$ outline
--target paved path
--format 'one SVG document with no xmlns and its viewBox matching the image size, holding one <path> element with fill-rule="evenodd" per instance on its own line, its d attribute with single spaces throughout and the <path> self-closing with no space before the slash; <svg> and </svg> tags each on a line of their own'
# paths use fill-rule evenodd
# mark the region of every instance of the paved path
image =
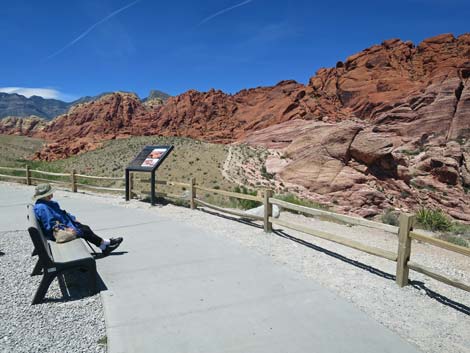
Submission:
<svg viewBox="0 0 470 353">
<path fill-rule="evenodd" d="M 410 353 L 418 350 L 334 294 L 312 281 L 231 240 L 210 232 L 210 224 L 207 231 L 193 229 L 189 225 L 173 222 L 145 209 L 135 209 L 89 202 L 70 193 L 59 197 L 62 206 L 78 216 L 85 223 L 93 225 L 97 232 L 106 236 L 123 235 L 126 239 L 116 253 L 98 261 L 98 270 L 107 288 L 101 292 L 105 312 L 108 342 L 108 352 L 217 353 L 227 352 L 252 353 L 358 352 L 363 353 L 393 352 Z M 33 190 L 22 188 L 15 191 L 10 187 L 0 183 L 0 230 L 13 229 L 25 229 L 25 205 Z"/>
</svg>

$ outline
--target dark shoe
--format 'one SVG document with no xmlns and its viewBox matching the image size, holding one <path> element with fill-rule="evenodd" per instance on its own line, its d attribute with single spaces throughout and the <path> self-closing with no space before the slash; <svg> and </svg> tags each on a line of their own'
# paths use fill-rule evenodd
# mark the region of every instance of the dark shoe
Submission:
<svg viewBox="0 0 470 353">
<path fill-rule="evenodd" d="M 111 238 L 110 241 L 110 245 L 120 244 L 123 240 L 123 238 L 121 237 L 117 237 L 119 238 Z"/>
<path fill-rule="evenodd" d="M 108 256 L 111 252 L 118 248 L 120 244 L 120 242 L 113 244 L 112 243 L 105 248 L 102 252 L 102 253 L 104 256 Z"/>
</svg>

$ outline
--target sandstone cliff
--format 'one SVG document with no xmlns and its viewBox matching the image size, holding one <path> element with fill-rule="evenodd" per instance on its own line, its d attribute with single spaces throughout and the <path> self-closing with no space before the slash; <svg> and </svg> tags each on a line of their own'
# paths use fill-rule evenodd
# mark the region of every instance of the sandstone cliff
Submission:
<svg viewBox="0 0 470 353">
<path fill-rule="evenodd" d="M 31 136 L 35 134 L 39 134 L 47 125 L 45 119 L 36 116 L 24 117 L 26 118 L 18 117 L 14 117 L 10 116 L 4 118 L 0 120 L 0 134 L 20 135 L 25 136 Z"/>
<path fill-rule="evenodd" d="M 187 136 L 220 143 L 244 142 L 281 150 L 285 157 L 282 167 L 275 168 L 276 177 L 289 183 L 303 186 L 312 196 L 333 204 L 345 211 L 371 216 L 388 207 L 415 208 L 420 204 L 443 208 L 454 217 L 470 221 L 470 202 L 467 193 L 470 183 L 470 33 L 455 38 L 451 33 L 423 40 L 418 46 L 397 39 L 387 40 L 337 63 L 335 68 L 321 69 L 305 85 L 292 81 L 283 81 L 275 86 L 243 90 L 233 95 L 214 90 L 207 92 L 190 91 L 169 99 L 163 104 L 143 104 L 133 94 L 117 93 L 107 95 L 93 102 L 80 105 L 56 119 L 41 131 L 32 134 L 48 139 L 50 143 L 35 157 L 47 160 L 61 158 L 95 148 L 103 140 L 136 135 L 160 135 Z"/>
</svg>

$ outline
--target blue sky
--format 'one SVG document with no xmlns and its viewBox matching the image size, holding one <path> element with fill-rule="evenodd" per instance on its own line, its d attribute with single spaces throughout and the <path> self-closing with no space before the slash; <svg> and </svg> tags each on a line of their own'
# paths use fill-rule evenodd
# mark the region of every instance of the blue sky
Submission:
<svg viewBox="0 0 470 353">
<path fill-rule="evenodd" d="M 68 100 L 84 96 L 119 90 L 136 92 L 141 98 L 146 97 L 151 89 L 158 89 L 174 95 L 193 89 L 204 91 L 214 88 L 233 94 L 244 88 L 272 85 L 284 79 L 292 79 L 305 83 L 320 67 L 331 67 L 348 56 L 386 39 L 399 38 L 417 43 L 428 37 L 443 33 L 458 35 L 470 31 L 470 0 L 351 1 L 265 0 L 204 0 L 200 1 L 108 0 L 16 0 L 1 3 L 0 37 L 2 48 L 0 59 L 0 91 L 21 92 Z"/>
</svg>

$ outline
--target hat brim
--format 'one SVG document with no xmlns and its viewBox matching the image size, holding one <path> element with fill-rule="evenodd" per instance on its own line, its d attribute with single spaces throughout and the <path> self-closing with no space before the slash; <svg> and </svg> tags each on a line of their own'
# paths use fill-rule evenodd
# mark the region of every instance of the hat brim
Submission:
<svg viewBox="0 0 470 353">
<path fill-rule="evenodd" d="M 32 198 L 33 201 L 36 201 L 40 199 L 44 198 L 53 194 L 56 190 L 54 187 L 50 187 L 52 188 L 47 192 L 45 194 L 34 196 Z"/>
</svg>

